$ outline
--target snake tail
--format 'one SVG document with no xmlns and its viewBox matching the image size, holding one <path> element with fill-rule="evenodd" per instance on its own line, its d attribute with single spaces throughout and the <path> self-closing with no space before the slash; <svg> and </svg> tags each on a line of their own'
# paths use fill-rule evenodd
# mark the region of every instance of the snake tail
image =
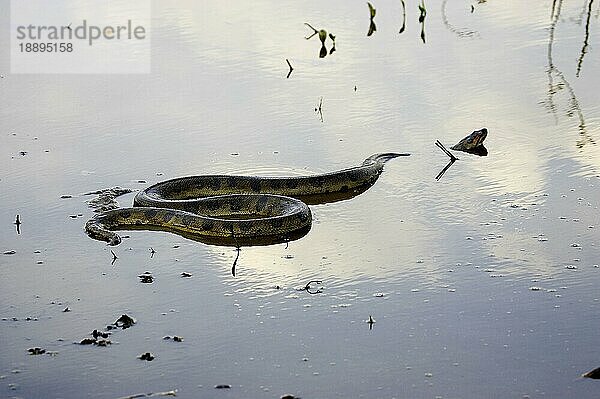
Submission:
<svg viewBox="0 0 600 399">
<path fill-rule="evenodd" d="M 135 207 L 114 209 L 95 216 L 86 223 L 86 231 L 90 237 L 106 242 L 110 245 L 118 245 L 122 238 L 114 231 L 128 229 L 163 230 L 186 236 L 209 239 L 221 239 L 234 243 L 238 240 L 246 242 L 249 237 L 270 237 L 277 242 L 292 236 L 298 231 L 310 229 L 312 215 L 308 206 L 301 201 L 288 197 L 265 195 L 228 195 L 198 199 L 187 204 L 188 211 L 176 209 L 149 207 Z"/>
</svg>

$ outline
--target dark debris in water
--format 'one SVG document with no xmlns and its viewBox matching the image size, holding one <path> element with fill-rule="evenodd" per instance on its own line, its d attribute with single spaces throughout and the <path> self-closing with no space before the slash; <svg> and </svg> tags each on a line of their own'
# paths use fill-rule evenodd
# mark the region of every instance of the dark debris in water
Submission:
<svg viewBox="0 0 600 399">
<path fill-rule="evenodd" d="M 93 345 L 103 347 L 107 347 L 113 343 L 108 338 L 113 333 L 95 329 L 90 333 L 91 337 L 87 337 L 76 343 L 80 345 Z M 106 326 L 106 330 L 114 330 L 120 328 L 125 329 L 130 327 L 137 322 L 131 317 L 125 314 L 123 314 L 112 324 Z"/>
<path fill-rule="evenodd" d="M 138 358 L 141 360 L 151 361 L 155 359 L 155 357 L 152 353 L 148 352 L 141 354 Z"/>
<path fill-rule="evenodd" d="M 173 340 L 175 342 L 183 342 L 183 337 L 174 335 L 176 336 L 170 337 L 172 336 L 167 336 L 163 337 L 163 340 Z"/>
<path fill-rule="evenodd" d="M 93 339 L 102 338 L 107 339 L 111 333 L 107 332 L 100 331 L 96 329 L 90 334 L 95 338 Z"/>
<path fill-rule="evenodd" d="M 30 355 L 40 355 L 46 353 L 46 349 L 45 349 L 38 347 L 33 347 L 26 350 L 28 351 Z"/>
<path fill-rule="evenodd" d="M 106 347 L 112 344 L 112 341 L 111 341 L 107 339 L 87 338 L 83 338 L 79 343 L 79 345 L 93 345 L 101 347 Z"/>
<path fill-rule="evenodd" d="M 119 328 L 126 329 L 134 325 L 136 322 L 134 319 L 126 314 L 124 314 L 118 318 L 113 324 L 115 326 Z"/>
<path fill-rule="evenodd" d="M 231 385 L 227 384 L 219 384 L 214 386 L 215 389 L 231 389 Z"/>
<path fill-rule="evenodd" d="M 141 283 L 149 284 L 153 283 L 154 279 L 154 276 L 148 271 L 146 271 L 146 272 L 140 275 L 138 275 L 138 278 L 140 278 Z"/>
<path fill-rule="evenodd" d="M 4 318 L 0 319 L 3 321 L 12 321 L 16 322 L 21 321 L 34 321 L 36 322 L 40 320 L 36 317 L 29 317 L 29 316 L 23 319 L 19 319 L 18 317 Z"/>
</svg>

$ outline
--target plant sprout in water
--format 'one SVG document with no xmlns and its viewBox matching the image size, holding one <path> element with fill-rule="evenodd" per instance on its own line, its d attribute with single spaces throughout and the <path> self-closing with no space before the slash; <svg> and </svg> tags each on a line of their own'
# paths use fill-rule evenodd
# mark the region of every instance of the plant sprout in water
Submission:
<svg viewBox="0 0 600 399">
<path fill-rule="evenodd" d="M 406 21 L 406 8 L 404 0 L 401 0 L 402 7 L 403 11 L 403 22 L 402 26 L 399 31 L 399 34 L 403 33 L 405 29 Z"/>
<path fill-rule="evenodd" d="M 371 36 L 376 30 L 376 26 L 374 22 L 374 18 L 376 14 L 376 10 L 370 2 L 366 2 L 369 8 L 370 18 L 370 24 L 367 36 Z"/>
<path fill-rule="evenodd" d="M 421 25 L 421 38 L 424 44 L 425 42 L 425 32 L 424 28 L 425 18 L 427 13 L 425 5 L 424 0 L 421 0 L 421 4 L 418 5 L 419 11 L 420 11 L 419 22 Z"/>
<path fill-rule="evenodd" d="M 326 41 L 328 36 L 332 40 L 333 44 L 329 54 L 331 54 L 336 50 L 335 45 L 335 37 L 332 33 L 328 33 L 325 29 L 318 30 L 308 23 L 304 24 L 309 27 L 313 32 L 310 36 L 304 38 L 308 40 L 316 35 L 318 35 L 319 39 L 322 43 L 319 54 L 319 58 L 324 58 L 327 54 L 327 49 L 325 45 L 325 41 Z"/>
</svg>

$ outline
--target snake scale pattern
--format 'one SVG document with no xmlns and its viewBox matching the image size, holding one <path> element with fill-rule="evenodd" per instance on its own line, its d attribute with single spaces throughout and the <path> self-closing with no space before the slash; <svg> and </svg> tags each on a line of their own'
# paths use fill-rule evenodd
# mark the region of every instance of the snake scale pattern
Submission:
<svg viewBox="0 0 600 399">
<path fill-rule="evenodd" d="M 183 177 L 157 183 L 138 193 L 135 198 L 133 207 L 110 210 L 95 216 L 87 222 L 85 228 L 88 235 L 94 239 L 105 241 L 110 245 L 118 245 L 122 239 L 115 231 L 136 229 L 169 231 L 198 241 L 226 245 L 257 245 L 288 241 L 301 237 L 309 231 L 312 223 L 312 215 L 308 205 L 336 201 L 351 198 L 367 190 L 376 182 L 388 160 L 410 154 L 380 153 L 369 157 L 359 166 L 323 174 L 292 177 L 271 177 L 220 175 L 206 175 Z"/>
</svg>

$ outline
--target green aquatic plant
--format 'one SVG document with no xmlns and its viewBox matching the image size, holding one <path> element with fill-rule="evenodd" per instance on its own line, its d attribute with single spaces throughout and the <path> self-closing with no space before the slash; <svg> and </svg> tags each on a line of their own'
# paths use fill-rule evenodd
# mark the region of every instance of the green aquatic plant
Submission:
<svg viewBox="0 0 600 399">
<path fill-rule="evenodd" d="M 374 18 L 376 14 L 376 10 L 369 1 L 367 4 L 369 8 L 370 14 L 370 18 L 372 19 Z"/>
<path fill-rule="evenodd" d="M 371 36 L 376 30 L 376 26 L 374 22 L 374 18 L 376 14 L 376 10 L 369 1 L 368 3 L 367 1 L 368 8 L 369 6 L 370 18 L 370 24 L 367 36 Z"/>
<path fill-rule="evenodd" d="M 336 45 L 335 38 L 336 38 L 333 34 L 329 33 L 329 37 L 331 38 L 332 42 L 333 42 L 332 47 L 329 52 L 330 55 L 334 52 L 336 51 Z"/>
<path fill-rule="evenodd" d="M 324 58 L 327 54 L 327 49 L 325 45 L 325 42 L 328 36 L 333 42 L 333 46 L 329 54 L 332 54 L 336 50 L 335 45 L 335 37 L 332 33 L 328 33 L 325 29 L 318 30 L 308 23 L 305 23 L 306 26 L 310 28 L 313 32 L 310 36 L 305 37 L 306 41 L 317 35 L 322 44 L 319 54 L 319 58 Z"/>
<path fill-rule="evenodd" d="M 312 34 L 304 39 L 308 40 L 318 34 L 320 41 L 324 44 L 325 41 L 328 35 L 327 31 L 323 29 L 318 30 L 314 28 L 314 27 L 307 23 L 304 24 L 313 30 L 313 34 Z"/>
<path fill-rule="evenodd" d="M 317 33 L 319 33 L 319 37 L 320 41 L 324 44 L 325 41 L 327 37 L 327 33 L 326 30 L 322 29 Z"/>
</svg>

